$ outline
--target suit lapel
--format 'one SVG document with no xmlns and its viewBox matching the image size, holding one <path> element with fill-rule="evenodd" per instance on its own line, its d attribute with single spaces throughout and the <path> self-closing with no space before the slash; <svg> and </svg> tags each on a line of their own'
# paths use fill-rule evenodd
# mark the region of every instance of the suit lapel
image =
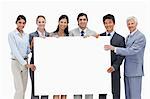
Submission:
<svg viewBox="0 0 150 99">
<path fill-rule="evenodd" d="M 80 36 L 80 29 L 78 27 L 77 30 L 78 36 Z"/>
<path fill-rule="evenodd" d="M 37 31 L 35 33 L 35 37 L 39 37 L 39 35 Z M 45 37 L 48 37 L 49 35 L 49 33 L 47 32 L 45 32 Z"/>
<path fill-rule="evenodd" d="M 86 35 L 90 35 L 90 32 L 88 28 L 87 28 L 85 36 Z"/>
<path fill-rule="evenodd" d="M 45 36 L 48 37 L 49 37 L 49 33 L 47 32 L 45 32 Z"/>
<path fill-rule="evenodd" d="M 105 33 L 99 34 L 102 36 L 106 36 L 106 32 L 103 32 Z"/>
<path fill-rule="evenodd" d="M 126 46 L 130 47 L 130 45 L 131 47 L 134 42 L 136 37 L 136 36 L 138 32 L 139 31 L 135 32 L 132 36 L 128 35 L 126 41 Z"/>
<path fill-rule="evenodd" d="M 112 43 L 116 36 L 116 31 L 113 36 L 112 35 L 110 42 L 111 40 L 111 44 Z"/>
<path fill-rule="evenodd" d="M 37 31 L 35 33 L 35 37 L 39 37 L 39 35 Z"/>
</svg>

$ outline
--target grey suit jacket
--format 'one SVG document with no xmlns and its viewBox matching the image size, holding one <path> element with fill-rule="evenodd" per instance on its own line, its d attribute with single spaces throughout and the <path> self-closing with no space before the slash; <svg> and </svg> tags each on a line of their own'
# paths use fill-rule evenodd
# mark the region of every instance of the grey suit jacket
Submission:
<svg viewBox="0 0 150 99">
<path fill-rule="evenodd" d="M 74 29 L 69 32 L 69 36 L 80 36 L 81 35 L 80 32 L 79 28 L 76 28 Z M 86 36 L 95 36 L 96 34 L 97 33 L 93 31 L 88 28 L 87 29 L 85 35 Z"/>
<path fill-rule="evenodd" d="M 124 71 L 124 75 L 128 77 L 137 76 L 143 76 L 144 74 L 143 65 L 144 49 L 145 51 L 146 41 L 145 37 L 138 29 L 134 34 L 127 37 L 126 44 L 126 48 L 116 48 L 116 53 L 122 55 L 126 56 L 125 57 L 125 62 L 124 67 L 125 65 Z"/>
<path fill-rule="evenodd" d="M 34 32 L 29 34 L 29 42 L 31 46 L 32 39 L 35 37 L 39 37 L 39 35 L 37 31 Z M 33 64 L 34 64 L 34 49 L 32 47 L 31 51 L 32 55 L 30 63 Z M 45 36 L 48 37 L 49 37 L 49 33 L 47 32 L 45 32 Z"/>
</svg>

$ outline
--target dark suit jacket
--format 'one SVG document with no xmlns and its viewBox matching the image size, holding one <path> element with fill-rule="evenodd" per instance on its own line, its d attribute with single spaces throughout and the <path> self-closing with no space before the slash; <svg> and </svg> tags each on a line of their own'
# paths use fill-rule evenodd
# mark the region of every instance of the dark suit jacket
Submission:
<svg viewBox="0 0 150 99">
<path fill-rule="evenodd" d="M 29 40 L 30 46 L 33 38 L 34 37 L 39 37 L 39 35 L 37 31 L 34 32 L 29 34 Z M 30 63 L 33 64 L 34 64 L 34 49 L 32 47 L 31 51 L 32 55 Z M 49 37 L 49 33 L 47 31 L 45 34 L 46 37 Z"/>
<path fill-rule="evenodd" d="M 113 52 L 115 51 L 111 51 L 111 67 L 112 65 L 115 69 L 114 73 L 113 71 L 111 75 L 112 81 L 112 93 L 115 94 L 119 94 L 120 96 L 120 65 L 121 65 L 124 58 L 124 56 L 116 55 L 117 54 Z M 112 46 L 119 47 L 125 47 L 125 38 L 115 32 L 112 38 L 111 39 L 110 43 Z M 106 36 L 106 32 L 105 32 L 101 34 L 99 35 L 101 36 Z"/>
</svg>

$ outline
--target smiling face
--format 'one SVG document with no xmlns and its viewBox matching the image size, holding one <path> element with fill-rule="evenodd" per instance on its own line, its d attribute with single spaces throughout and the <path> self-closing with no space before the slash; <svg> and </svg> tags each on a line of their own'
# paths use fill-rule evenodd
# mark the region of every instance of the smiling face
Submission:
<svg viewBox="0 0 150 99">
<path fill-rule="evenodd" d="M 137 22 L 135 20 L 131 19 L 127 21 L 127 26 L 130 32 L 130 33 L 136 30 L 137 24 Z"/>
<path fill-rule="evenodd" d="M 86 16 L 80 16 L 78 20 L 78 24 L 81 29 L 83 30 L 87 27 L 88 19 L 87 20 Z"/>
<path fill-rule="evenodd" d="M 110 33 L 111 32 L 114 30 L 114 26 L 115 24 L 112 19 L 107 19 L 104 21 L 104 25 L 106 29 L 106 31 Z"/>
<path fill-rule="evenodd" d="M 23 27 L 24 28 L 26 23 L 24 19 L 21 19 L 16 22 L 16 23 L 18 31 L 23 31 Z"/>
<path fill-rule="evenodd" d="M 68 24 L 67 19 L 64 18 L 62 19 L 58 22 L 59 28 L 61 30 L 65 30 L 67 28 Z"/>
<path fill-rule="evenodd" d="M 46 20 L 42 17 L 40 17 L 38 18 L 36 24 L 37 22 L 38 29 L 45 29 Z"/>
</svg>

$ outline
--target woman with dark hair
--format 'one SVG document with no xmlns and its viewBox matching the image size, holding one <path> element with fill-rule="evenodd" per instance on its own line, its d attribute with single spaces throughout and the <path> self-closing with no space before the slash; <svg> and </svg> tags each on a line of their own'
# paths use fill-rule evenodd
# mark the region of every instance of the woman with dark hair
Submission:
<svg viewBox="0 0 150 99">
<path fill-rule="evenodd" d="M 69 36 L 68 27 L 69 19 L 67 15 L 61 15 L 59 18 L 57 29 L 52 33 L 50 33 L 50 36 L 55 37 Z"/>
<path fill-rule="evenodd" d="M 34 64 L 34 45 L 33 47 L 34 43 L 34 37 L 39 37 L 44 38 L 49 36 L 49 34 L 46 30 L 45 27 L 46 23 L 46 19 L 45 16 L 41 15 L 37 16 L 36 20 L 37 30 L 34 32 L 29 34 L 29 39 L 30 45 L 32 56 L 30 62 L 32 64 Z M 32 86 L 31 97 L 31 99 L 34 99 L 34 71 L 31 70 L 31 69 L 29 70 L 30 74 L 31 82 Z"/>
<path fill-rule="evenodd" d="M 68 27 L 69 19 L 67 15 L 61 15 L 59 18 L 57 29 L 52 33 L 50 33 L 50 36 L 53 37 L 62 37 L 69 36 Z M 53 99 L 66 99 L 67 97 L 67 95 L 55 95 L 54 94 Z"/>
<path fill-rule="evenodd" d="M 28 34 L 27 34 L 23 31 L 23 27 L 24 28 L 26 23 L 26 19 L 25 16 L 21 15 L 19 15 L 16 20 L 16 24 L 17 26 L 16 28 L 13 32 L 9 33 L 8 37 L 8 41 L 11 49 L 11 56 L 12 62 L 11 60 L 11 65 L 14 81 L 15 90 L 15 94 L 14 99 L 24 99 L 25 92 L 27 85 L 28 72 L 28 68 L 31 68 L 32 72 L 33 71 L 35 70 L 35 66 L 32 64 L 28 64 L 28 55 L 30 52 L 29 38 Z"/>
</svg>

